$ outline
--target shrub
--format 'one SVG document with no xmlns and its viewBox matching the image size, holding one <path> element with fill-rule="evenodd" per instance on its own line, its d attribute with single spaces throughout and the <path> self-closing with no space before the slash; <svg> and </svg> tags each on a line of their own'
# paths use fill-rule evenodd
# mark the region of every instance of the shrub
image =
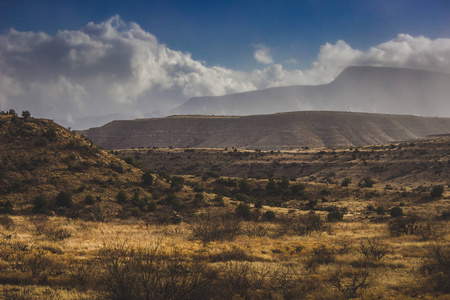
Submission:
<svg viewBox="0 0 450 300">
<path fill-rule="evenodd" d="M 22 112 L 22 117 L 25 118 L 25 119 L 30 117 L 31 115 L 29 111 L 27 110 L 23 111 Z"/>
<path fill-rule="evenodd" d="M 309 235 L 315 232 L 322 232 L 328 229 L 328 228 L 320 216 L 314 212 L 309 213 L 304 215 L 300 215 L 293 217 L 289 217 L 279 218 L 280 226 L 279 233 L 280 235 L 285 234 L 305 235 Z"/>
<path fill-rule="evenodd" d="M 351 179 L 347 177 L 343 179 L 341 185 L 342 187 L 346 187 L 351 183 Z"/>
<path fill-rule="evenodd" d="M 360 243 L 360 250 L 363 255 L 367 261 L 373 262 L 380 261 L 388 252 L 388 246 L 382 242 L 379 238 L 375 237 L 371 238 L 366 238 L 362 241 Z"/>
<path fill-rule="evenodd" d="M 193 202 L 194 206 L 199 207 L 203 205 L 204 201 L 204 197 L 203 193 L 196 193 L 194 197 L 194 198 Z"/>
<path fill-rule="evenodd" d="M 420 218 L 414 215 L 410 216 L 408 216 L 395 218 L 389 221 L 388 226 L 389 231 L 392 236 L 411 235 L 412 235 L 418 232 Z"/>
<path fill-rule="evenodd" d="M 344 213 L 340 212 L 340 210 L 336 207 L 332 207 L 330 211 L 328 212 L 327 219 L 328 222 L 333 222 L 342 221 L 343 219 Z"/>
<path fill-rule="evenodd" d="M 291 188 L 291 194 L 293 195 L 302 196 L 306 187 L 303 183 L 297 183 L 299 184 L 292 185 Z"/>
<path fill-rule="evenodd" d="M 149 172 L 148 171 L 146 172 L 142 175 L 143 184 L 146 186 L 151 186 L 153 183 L 153 175 Z"/>
<path fill-rule="evenodd" d="M 212 241 L 221 240 L 230 240 L 234 239 L 241 229 L 241 224 L 239 220 L 228 214 L 222 214 L 217 211 L 207 211 L 207 213 L 200 216 L 195 220 L 191 226 L 193 232 L 193 236 L 200 239 L 203 243 L 207 243 Z"/>
<path fill-rule="evenodd" d="M 330 284 L 340 291 L 344 295 L 346 299 L 355 298 L 359 296 L 362 290 L 367 289 L 371 284 L 371 273 L 368 267 L 362 268 L 364 269 L 346 268 L 337 270 L 330 278 Z"/>
<path fill-rule="evenodd" d="M 179 191 L 183 188 L 184 184 L 185 181 L 183 177 L 179 176 L 173 176 L 171 179 L 171 184 L 170 186 L 171 190 L 175 191 Z"/>
<path fill-rule="evenodd" d="M 427 257 L 421 268 L 422 272 L 427 278 L 427 287 L 431 287 L 433 290 L 445 293 L 450 293 L 450 244 L 437 243 L 429 249 Z"/>
<path fill-rule="evenodd" d="M 371 177 L 364 177 L 358 184 L 359 187 L 373 187 L 374 182 L 375 184 L 374 180 L 371 179 Z"/>
<path fill-rule="evenodd" d="M 306 262 L 306 268 L 309 269 L 316 269 L 318 265 L 327 264 L 333 263 L 336 259 L 334 251 L 332 249 L 328 248 L 324 245 L 322 245 L 314 249 L 310 257 Z"/>
<path fill-rule="evenodd" d="M 128 198 L 126 192 L 124 190 L 120 190 L 116 196 L 116 198 L 119 204 L 122 205 L 126 204 Z"/>
<path fill-rule="evenodd" d="M 149 212 L 153 212 L 156 211 L 157 207 L 157 205 L 155 201 L 152 201 L 148 204 L 147 209 Z"/>
<path fill-rule="evenodd" d="M 225 299 L 243 299 L 248 297 L 263 288 L 265 280 L 269 273 L 267 270 L 253 268 L 251 264 L 247 262 L 239 263 L 241 262 L 228 262 L 226 265 L 221 277 L 220 282 L 226 295 Z"/>
<path fill-rule="evenodd" d="M 444 190 L 444 186 L 442 185 L 434 185 L 432 189 L 430 195 L 434 198 L 441 198 L 443 195 Z"/>
<path fill-rule="evenodd" d="M 10 214 L 13 213 L 13 205 L 11 201 L 9 200 L 6 201 L 1 203 L 0 213 Z"/>
<path fill-rule="evenodd" d="M 245 219 L 249 218 L 251 214 L 251 210 L 249 205 L 245 203 L 240 203 L 236 208 L 235 212 L 238 217 L 245 218 Z"/>
<path fill-rule="evenodd" d="M 270 210 L 269 210 L 265 212 L 264 212 L 263 216 L 263 220 L 268 221 L 273 221 L 275 218 L 276 217 L 275 212 L 274 212 Z"/>
<path fill-rule="evenodd" d="M 251 187 L 247 179 L 248 178 L 244 178 L 240 180 L 238 184 L 239 192 L 243 194 L 248 195 L 251 191 Z"/>
<path fill-rule="evenodd" d="M 55 205 L 61 207 L 67 207 L 67 208 L 71 207 L 73 203 L 72 200 L 72 196 L 71 192 L 67 191 L 63 191 L 59 193 L 55 199 Z"/>
<path fill-rule="evenodd" d="M 0 216 L 0 225 L 2 225 L 5 229 L 9 230 L 10 228 L 14 226 L 14 222 L 12 218 L 8 216 L 4 215 Z"/>
<path fill-rule="evenodd" d="M 89 194 L 85 196 L 85 203 L 88 205 L 93 205 L 95 202 L 94 197 L 91 195 Z"/>
<path fill-rule="evenodd" d="M 395 218 L 403 216 L 403 211 L 401 207 L 397 206 L 395 207 L 393 207 L 390 212 L 391 217 Z"/>
<path fill-rule="evenodd" d="M 33 202 L 33 210 L 38 213 L 44 213 L 48 211 L 50 206 L 50 204 L 47 197 L 45 195 L 41 194 L 35 198 Z"/>
</svg>

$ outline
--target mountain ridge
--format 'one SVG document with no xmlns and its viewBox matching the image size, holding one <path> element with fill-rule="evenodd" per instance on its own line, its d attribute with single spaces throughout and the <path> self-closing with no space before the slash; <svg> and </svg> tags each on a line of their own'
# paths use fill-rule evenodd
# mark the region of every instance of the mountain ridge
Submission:
<svg viewBox="0 0 450 300">
<path fill-rule="evenodd" d="M 351 111 L 381 113 L 395 113 L 446 117 L 450 116 L 450 109 L 448 105 L 450 92 L 450 74 L 422 70 L 386 67 L 361 67 L 355 66 L 344 69 L 333 81 L 328 84 L 278 87 L 221 96 L 193 97 L 177 108 L 169 112 L 173 114 L 206 114 L 239 115 L 263 114 L 292 111 L 309 110 Z"/>
<path fill-rule="evenodd" d="M 308 147 L 337 147 L 360 146 L 387 143 L 398 140 L 413 139 L 433 134 L 444 134 L 450 132 L 450 118 L 435 118 L 406 115 L 394 115 L 346 112 L 320 111 L 303 111 L 261 115 L 239 116 L 172 116 L 163 118 L 139 119 L 128 121 L 113 121 L 101 127 L 80 131 L 102 147 L 109 149 L 123 149 L 135 147 L 168 147 L 221 148 L 232 147 L 248 149 L 258 149 L 275 150 Z"/>
</svg>

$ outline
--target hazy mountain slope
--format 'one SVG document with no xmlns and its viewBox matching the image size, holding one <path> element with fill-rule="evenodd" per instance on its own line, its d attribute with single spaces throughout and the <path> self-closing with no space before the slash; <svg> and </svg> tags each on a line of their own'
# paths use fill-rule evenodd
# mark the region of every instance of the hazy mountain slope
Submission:
<svg viewBox="0 0 450 300">
<path fill-rule="evenodd" d="M 428 118 L 406 115 L 394 115 L 340 112 L 324 112 L 310 111 L 308 112 L 296 112 L 267 115 L 260 115 L 237 117 L 198 116 L 174 116 L 165 118 L 141 119 L 130 121 L 115 121 L 98 128 L 92 128 L 82 132 L 103 147 L 109 149 L 121 149 L 135 147 L 205 147 L 212 148 L 235 147 L 251 149 L 284 149 L 306 147 L 340 146 L 365 145 L 387 143 L 395 140 L 412 139 L 432 134 L 450 133 L 450 118 Z"/>
<path fill-rule="evenodd" d="M 353 111 L 380 113 L 393 113 L 448 117 L 450 113 L 450 74 L 398 68 L 374 67 L 348 67 L 333 82 L 324 85 L 310 86 L 298 86 L 280 87 L 229 95 L 214 97 L 193 97 L 179 107 L 170 112 L 174 114 L 203 114 L 236 115 L 265 114 L 290 111 L 310 110 Z"/>
</svg>

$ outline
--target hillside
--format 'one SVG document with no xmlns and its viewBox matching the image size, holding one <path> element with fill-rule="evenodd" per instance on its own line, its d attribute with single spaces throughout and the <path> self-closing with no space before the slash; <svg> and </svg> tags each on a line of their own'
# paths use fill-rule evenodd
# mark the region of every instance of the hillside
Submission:
<svg viewBox="0 0 450 300">
<path fill-rule="evenodd" d="M 97 144 L 107 149 L 123 149 L 135 147 L 168 147 L 229 148 L 234 147 L 248 149 L 268 149 L 272 150 L 308 147 L 323 147 L 360 146 L 387 143 L 398 140 L 413 139 L 432 134 L 442 134 L 450 132 L 450 118 L 429 118 L 406 115 L 394 115 L 342 112 L 307 111 L 309 112 L 297 112 L 237 117 L 225 116 L 175 116 L 163 118 L 141 119 L 130 121 L 114 121 L 101 127 L 90 129 L 82 132 Z"/>
<path fill-rule="evenodd" d="M 450 181 L 450 136 L 443 135 L 424 138 L 415 140 L 374 146 L 338 148 L 303 149 L 288 151 L 271 151 L 208 149 L 132 149 L 118 151 L 118 156 L 124 158 L 131 157 L 135 161 L 140 163 L 148 169 L 158 173 L 163 172 L 180 175 L 191 175 L 200 176 L 212 174 L 228 177 L 266 179 L 271 177 L 280 178 L 284 176 L 304 182 L 341 182 L 347 177 L 356 185 L 363 177 L 370 177 L 375 181 L 374 185 L 383 190 L 387 185 L 394 189 L 406 188 L 411 189 L 439 184 L 447 185 Z"/>
<path fill-rule="evenodd" d="M 165 200 L 167 194 L 187 199 L 193 194 L 192 189 L 183 186 L 182 181 L 177 190 L 170 187 L 170 176 L 163 180 L 157 176 L 150 174 L 151 180 L 143 181 L 144 172 L 96 146 L 88 139 L 74 133 L 50 120 L 20 117 L 2 114 L 0 118 L 0 205 L 8 202 L 12 203 L 14 212 L 20 214 L 28 214 L 32 212 L 37 197 L 44 197 L 48 203 L 39 211 L 49 214 L 58 214 L 87 219 L 100 220 L 130 216 L 133 212 L 137 215 L 153 211 L 156 206 L 150 207 L 151 202 L 169 208 Z M 58 195 L 62 192 L 72 195 L 69 203 L 58 203 Z M 186 199 L 179 207 L 189 206 Z M 122 200 L 117 196 L 122 192 Z"/>
<path fill-rule="evenodd" d="M 450 92 L 450 74 L 408 69 L 380 67 L 348 67 L 333 81 L 328 84 L 313 86 L 298 86 L 278 87 L 242 93 L 212 97 L 194 97 L 169 113 L 174 114 L 240 115 L 261 114 L 269 114 L 279 112 L 314 110 L 343 111 L 353 111 L 377 113 L 404 114 L 409 114 L 433 117 L 437 116 L 446 117 L 450 116 L 449 98 Z"/>
</svg>

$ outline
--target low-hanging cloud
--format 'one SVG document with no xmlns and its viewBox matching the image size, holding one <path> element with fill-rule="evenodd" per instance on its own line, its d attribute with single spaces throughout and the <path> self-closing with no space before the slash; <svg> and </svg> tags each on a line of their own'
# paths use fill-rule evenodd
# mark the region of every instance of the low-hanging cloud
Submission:
<svg viewBox="0 0 450 300">
<path fill-rule="evenodd" d="M 346 67 L 351 65 L 366 66 L 393 66 L 450 72 L 450 39 L 432 39 L 401 34 L 394 39 L 373 47 L 366 51 L 357 50 L 341 40 L 333 44 L 327 43 L 321 47 L 316 60 L 308 70 L 285 70 L 281 64 L 274 64 L 269 48 L 258 46 L 254 55 L 255 59 L 269 65 L 262 69 L 245 72 L 218 66 L 208 66 L 204 63 L 193 59 L 189 53 L 172 50 L 162 44 L 150 33 L 145 31 L 135 22 L 126 23 L 117 15 L 99 24 L 89 23 L 82 29 L 73 31 L 61 30 L 54 35 L 38 32 L 19 32 L 13 29 L 0 37 L 0 109 L 30 110 L 33 115 L 57 119 L 68 125 L 78 128 L 86 126 L 75 121 L 83 117 L 113 114 L 121 114 L 139 117 L 154 111 L 164 111 L 174 108 L 193 96 L 221 95 L 278 86 L 306 84 L 323 84 L 331 81 Z"/>
</svg>

